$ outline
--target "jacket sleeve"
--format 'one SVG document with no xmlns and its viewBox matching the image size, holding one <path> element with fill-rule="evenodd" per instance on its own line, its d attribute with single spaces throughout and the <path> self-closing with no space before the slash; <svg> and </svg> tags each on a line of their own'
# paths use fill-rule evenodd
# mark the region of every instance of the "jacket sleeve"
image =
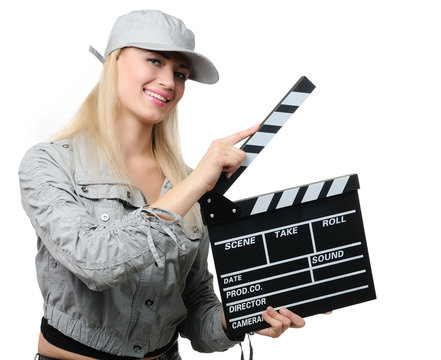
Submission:
<svg viewBox="0 0 441 360">
<path fill-rule="evenodd" d="M 187 317 L 184 322 L 180 325 L 180 332 L 182 336 L 187 338 L 191 341 L 192 347 L 197 351 L 204 352 L 224 351 L 244 340 L 242 338 L 233 340 L 228 337 L 225 332 L 222 325 L 222 306 L 213 288 L 213 275 L 209 272 L 207 262 L 209 243 L 208 234 L 202 239 L 198 254 L 187 279 L 187 283 L 183 295 L 188 311 Z"/>
<path fill-rule="evenodd" d="M 174 220 L 166 221 L 157 216 L 159 209 L 137 209 L 120 219 L 104 225 L 100 224 L 90 215 L 77 194 L 67 158 L 50 144 L 40 144 L 30 149 L 24 157 L 20 165 L 19 174 L 22 204 L 37 234 L 53 257 L 87 285 L 90 289 L 99 291 L 116 286 L 132 275 L 141 271 L 155 262 L 160 262 L 173 244 L 169 235 L 170 231 L 175 232 L 181 231 L 181 218 L 177 215 L 167 212 Z"/>
</svg>

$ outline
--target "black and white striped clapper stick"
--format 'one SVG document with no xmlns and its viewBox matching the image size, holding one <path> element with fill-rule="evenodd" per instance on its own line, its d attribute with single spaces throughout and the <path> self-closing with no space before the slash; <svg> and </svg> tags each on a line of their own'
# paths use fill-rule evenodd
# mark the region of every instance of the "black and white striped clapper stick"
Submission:
<svg viewBox="0 0 441 360">
<path fill-rule="evenodd" d="M 222 195 L 226 192 L 237 179 L 263 149 L 297 109 L 305 100 L 316 87 L 307 77 L 302 76 L 277 105 L 261 124 L 260 129 L 245 142 L 240 148 L 246 152 L 246 157 L 240 168 L 229 178 L 222 175 L 215 186 L 214 191 Z"/>
</svg>

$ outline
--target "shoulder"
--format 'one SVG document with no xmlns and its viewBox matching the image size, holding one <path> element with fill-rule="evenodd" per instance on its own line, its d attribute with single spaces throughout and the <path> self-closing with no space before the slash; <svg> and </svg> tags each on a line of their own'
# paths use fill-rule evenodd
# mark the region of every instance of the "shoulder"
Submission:
<svg viewBox="0 0 441 360">
<path fill-rule="evenodd" d="M 60 140 L 62 141 L 44 142 L 38 143 L 27 150 L 20 164 L 20 171 L 31 168 L 35 168 L 41 166 L 46 163 L 63 167 L 65 166 L 70 167 L 71 157 L 71 145 L 69 140 Z"/>
<path fill-rule="evenodd" d="M 27 150 L 23 158 L 24 160 L 30 157 L 36 157 L 48 155 L 57 156 L 64 156 L 68 155 L 71 151 L 72 146 L 70 140 L 59 140 L 61 141 L 42 142 L 34 145 Z"/>
</svg>

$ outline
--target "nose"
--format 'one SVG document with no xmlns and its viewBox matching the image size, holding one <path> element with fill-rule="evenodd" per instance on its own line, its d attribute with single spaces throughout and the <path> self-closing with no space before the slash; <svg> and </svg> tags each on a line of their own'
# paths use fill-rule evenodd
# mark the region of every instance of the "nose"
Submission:
<svg viewBox="0 0 441 360">
<path fill-rule="evenodd" d="M 159 81 L 162 86 L 169 90 L 174 90 L 175 86 L 175 79 L 174 72 L 173 68 L 169 67 L 170 66 L 165 66 L 162 70 L 159 76 Z"/>
</svg>

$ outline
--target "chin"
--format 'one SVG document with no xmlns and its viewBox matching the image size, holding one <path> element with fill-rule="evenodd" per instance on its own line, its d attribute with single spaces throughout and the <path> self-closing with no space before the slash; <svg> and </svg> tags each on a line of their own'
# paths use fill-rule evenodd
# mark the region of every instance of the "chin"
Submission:
<svg viewBox="0 0 441 360">
<path fill-rule="evenodd" d="M 168 114 L 159 116 L 153 116 L 150 114 L 144 114 L 146 115 L 141 115 L 139 118 L 142 123 L 149 125 L 153 125 L 157 124 L 161 122 L 165 119 Z"/>
</svg>

